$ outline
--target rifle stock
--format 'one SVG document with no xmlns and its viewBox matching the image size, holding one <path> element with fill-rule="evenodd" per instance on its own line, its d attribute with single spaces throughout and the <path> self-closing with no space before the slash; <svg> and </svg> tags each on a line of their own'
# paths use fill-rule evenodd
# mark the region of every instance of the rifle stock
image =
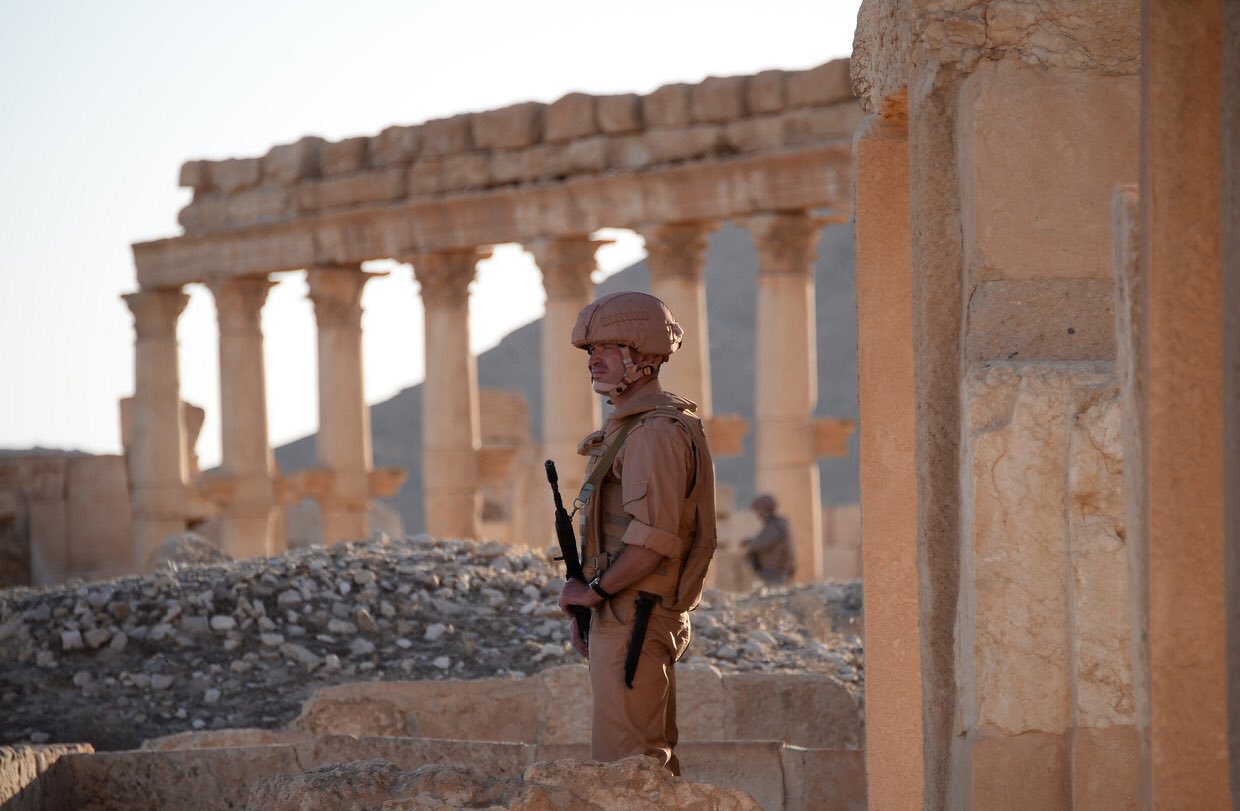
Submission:
<svg viewBox="0 0 1240 811">
<path fill-rule="evenodd" d="M 564 506 L 558 485 L 558 475 L 553 461 L 548 459 L 545 463 L 546 475 L 552 491 L 555 509 L 555 524 L 557 539 L 561 555 L 555 559 L 565 561 L 566 581 L 575 579 L 585 583 L 584 573 L 571 520 Z M 578 629 L 582 639 L 587 645 L 591 618 L 590 610 L 583 606 L 570 606 L 577 621 Z"/>
</svg>

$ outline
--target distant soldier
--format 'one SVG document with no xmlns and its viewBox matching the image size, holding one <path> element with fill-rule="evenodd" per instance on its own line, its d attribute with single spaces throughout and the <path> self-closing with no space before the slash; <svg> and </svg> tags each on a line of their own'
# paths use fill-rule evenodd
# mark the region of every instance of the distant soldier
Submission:
<svg viewBox="0 0 1240 811">
<path fill-rule="evenodd" d="M 694 403 L 661 389 L 658 369 L 681 344 L 682 331 L 663 301 L 644 293 L 624 292 L 602 297 L 580 311 L 571 342 L 587 352 L 593 390 L 616 406 L 602 428 L 582 441 L 579 452 L 588 457 L 586 483 L 578 499 L 583 525 L 583 570 L 588 583 L 572 579 L 562 589 L 558 605 L 568 615 L 570 605 L 592 608 L 588 637 L 583 641 L 575 618 L 572 625 L 573 646 L 589 660 L 593 696 L 592 759 L 610 761 L 641 753 L 653 757 L 674 774 L 681 774 L 674 750 L 677 740 L 675 664 L 688 647 L 690 636 L 689 612 L 698 604 L 705 574 L 717 543 L 712 459 Z"/>
<path fill-rule="evenodd" d="M 790 581 L 795 571 L 792 539 L 789 525 L 786 519 L 776 514 L 777 505 L 774 497 L 768 494 L 760 494 L 752 502 L 750 507 L 762 522 L 762 527 L 756 535 L 744 541 L 747 561 L 766 585 L 783 585 Z"/>
</svg>

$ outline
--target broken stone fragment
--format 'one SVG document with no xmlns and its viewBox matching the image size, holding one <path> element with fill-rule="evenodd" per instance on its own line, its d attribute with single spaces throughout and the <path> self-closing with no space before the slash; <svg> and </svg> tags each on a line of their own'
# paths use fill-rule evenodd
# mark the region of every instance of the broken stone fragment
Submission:
<svg viewBox="0 0 1240 811">
<path fill-rule="evenodd" d="M 62 631 L 61 638 L 61 644 L 62 650 L 68 651 L 81 649 L 84 647 L 82 634 L 79 630 Z"/>
</svg>

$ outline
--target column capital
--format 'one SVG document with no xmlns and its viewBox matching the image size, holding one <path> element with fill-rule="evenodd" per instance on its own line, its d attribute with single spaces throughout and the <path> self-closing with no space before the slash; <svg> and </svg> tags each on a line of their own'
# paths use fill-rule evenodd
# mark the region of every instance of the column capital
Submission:
<svg viewBox="0 0 1240 811">
<path fill-rule="evenodd" d="M 681 278 L 691 281 L 701 280 L 709 234 L 717 228 L 717 222 L 699 222 L 657 223 L 641 229 L 645 244 L 652 280 L 658 278 Z"/>
<path fill-rule="evenodd" d="M 599 247 L 610 244 L 611 240 L 592 239 L 589 235 L 580 235 L 536 240 L 525 246 L 533 255 L 542 276 L 544 288 L 548 298 L 552 300 L 568 299 L 576 301 L 589 299 L 593 292 L 592 273 L 597 269 L 596 252 Z"/>
<path fill-rule="evenodd" d="M 189 296 L 182 291 L 180 287 L 175 288 L 144 290 L 122 296 L 134 317 L 136 335 L 140 339 L 175 339 L 177 321 L 188 302 Z"/>
<path fill-rule="evenodd" d="M 308 295 L 314 305 L 316 320 L 319 327 L 356 326 L 360 324 L 361 312 L 361 297 L 364 285 L 373 276 L 362 271 L 359 265 L 321 265 L 307 269 Z"/>
<path fill-rule="evenodd" d="M 759 275 L 789 274 L 812 277 L 817 240 L 822 224 L 820 220 L 803 211 L 760 214 L 748 216 L 744 222 L 751 235 L 758 257 Z"/>
<path fill-rule="evenodd" d="M 224 334 L 261 332 L 260 313 L 270 289 L 277 283 L 265 277 L 241 277 L 209 279 L 206 283 L 215 300 L 220 333 Z"/>
<path fill-rule="evenodd" d="M 404 261 L 412 263 L 414 279 L 420 284 L 420 295 L 424 305 L 429 308 L 463 308 L 468 304 L 469 287 L 476 275 L 477 262 L 489 256 L 489 252 L 483 252 L 473 249 L 417 254 Z"/>
</svg>

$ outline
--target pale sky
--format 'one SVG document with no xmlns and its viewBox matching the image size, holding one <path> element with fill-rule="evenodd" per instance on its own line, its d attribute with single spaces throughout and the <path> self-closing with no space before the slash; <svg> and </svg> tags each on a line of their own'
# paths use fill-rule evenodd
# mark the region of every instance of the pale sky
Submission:
<svg viewBox="0 0 1240 811">
<path fill-rule="evenodd" d="M 50 447 L 110 454 L 120 452 L 118 399 L 133 392 L 132 318 L 119 296 L 136 288 L 130 243 L 180 234 L 176 218 L 191 192 L 176 187 L 180 164 L 189 159 L 257 155 L 311 133 L 331 139 L 376 133 L 388 126 L 533 100 L 551 102 L 568 92 L 647 93 L 663 84 L 777 68 L 804 69 L 849 54 L 859 0 L 736 2 L 458 2 L 375 0 L 218 0 L 213 3 L 140 0 L 0 0 L 0 407 L 0 448 Z M 317 423 L 314 320 L 301 273 L 282 275 L 264 310 L 270 434 L 274 446 L 313 432 Z M 368 283 L 363 324 L 367 401 L 379 402 L 423 378 L 422 311 L 408 267 L 395 266 L 390 277 Z M 518 246 L 503 246 L 481 268 L 470 299 L 473 349 L 483 352 L 512 329 L 542 316 L 544 298 L 534 263 Z M 197 451 L 205 468 L 219 461 L 218 374 L 214 304 L 206 290 L 190 286 L 191 301 L 179 323 L 182 397 L 208 410 Z M 618 243 L 598 257 L 605 273 L 621 269 L 644 255 L 639 237 L 620 231 Z"/>
</svg>

